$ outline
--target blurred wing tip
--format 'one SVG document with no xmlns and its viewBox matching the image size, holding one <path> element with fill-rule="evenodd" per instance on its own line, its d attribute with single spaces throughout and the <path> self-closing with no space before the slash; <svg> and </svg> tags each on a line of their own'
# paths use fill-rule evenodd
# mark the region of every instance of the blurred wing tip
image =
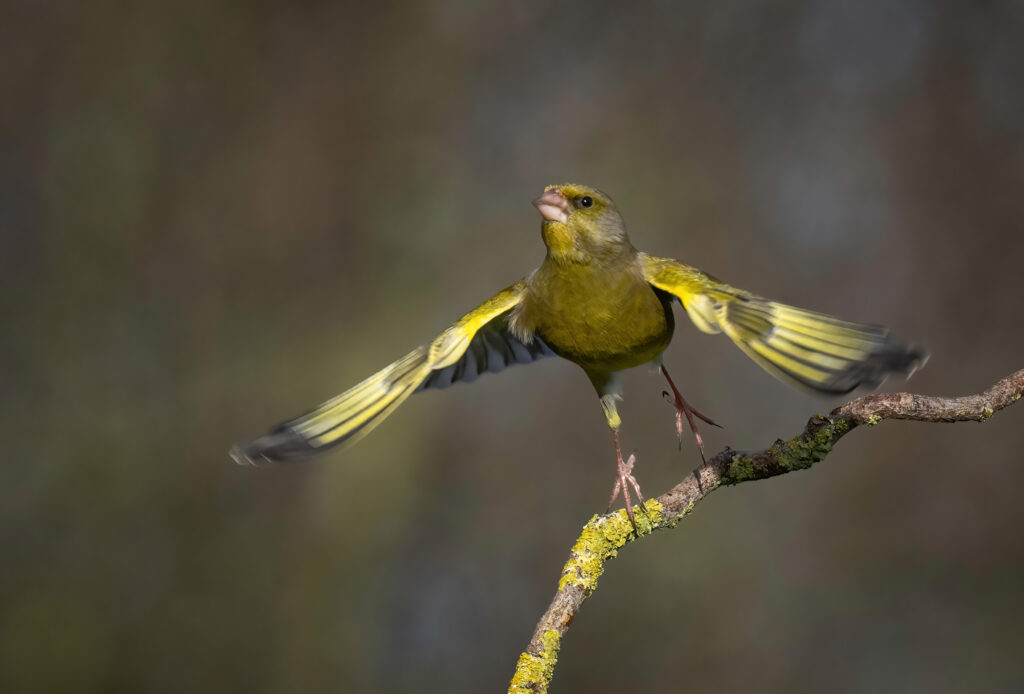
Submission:
<svg viewBox="0 0 1024 694">
<path fill-rule="evenodd" d="M 261 466 L 291 462 L 308 458 L 316 452 L 307 439 L 286 427 L 279 428 L 244 445 L 236 444 L 229 450 L 229 455 L 237 464 L 245 466 Z"/>
<path fill-rule="evenodd" d="M 913 375 L 927 364 L 930 358 L 930 354 L 926 351 L 917 347 L 913 347 L 908 350 L 909 362 L 907 369 L 905 371 L 905 379 L 910 379 Z"/>
<path fill-rule="evenodd" d="M 229 450 L 229 455 L 236 464 L 243 466 L 262 466 L 270 464 L 274 462 L 265 455 L 257 452 L 250 452 L 251 446 L 243 446 L 236 444 Z"/>
<path fill-rule="evenodd" d="M 242 446 L 237 444 L 232 446 L 229 453 L 230 458 L 237 464 L 243 466 L 255 466 L 264 465 L 272 462 L 263 455 L 258 456 L 249 454 Z"/>
<path fill-rule="evenodd" d="M 873 369 L 870 368 L 871 359 L 853 366 L 854 369 L 861 368 L 867 366 L 869 370 L 847 385 L 842 393 L 849 393 L 861 386 L 873 390 L 879 388 L 894 374 L 902 375 L 905 380 L 910 378 L 928 362 L 929 354 L 925 351 L 916 347 L 904 347 L 886 360 L 885 359 Z"/>
<path fill-rule="evenodd" d="M 250 465 L 251 463 L 237 444 L 231 447 L 229 451 L 229 456 L 237 465 Z"/>
</svg>

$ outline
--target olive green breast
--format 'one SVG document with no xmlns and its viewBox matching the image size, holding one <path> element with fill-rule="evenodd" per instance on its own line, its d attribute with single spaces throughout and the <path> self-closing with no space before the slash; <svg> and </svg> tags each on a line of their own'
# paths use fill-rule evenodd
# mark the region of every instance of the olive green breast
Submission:
<svg viewBox="0 0 1024 694">
<path fill-rule="evenodd" d="M 611 267 L 600 265 L 559 265 L 545 263 L 530 279 L 529 290 L 521 305 L 517 319 L 523 327 L 535 333 L 558 355 L 576 363 L 591 372 L 611 372 L 638 366 L 655 359 L 670 343 L 674 326 L 669 297 L 651 287 L 632 263 L 618 263 Z"/>
</svg>

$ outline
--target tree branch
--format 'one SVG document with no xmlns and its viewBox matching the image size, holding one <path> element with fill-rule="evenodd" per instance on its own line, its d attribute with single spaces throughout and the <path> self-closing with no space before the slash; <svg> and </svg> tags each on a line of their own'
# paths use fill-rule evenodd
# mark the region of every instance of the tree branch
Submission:
<svg viewBox="0 0 1024 694">
<path fill-rule="evenodd" d="M 825 458 L 839 439 L 860 425 L 874 425 L 885 419 L 900 419 L 930 422 L 984 421 L 1000 410 L 1019 400 L 1024 392 L 1024 369 L 1001 380 L 984 393 L 956 398 L 945 398 L 904 393 L 867 395 L 834 409 L 827 417 L 816 415 L 810 419 L 802 433 L 788 441 L 778 440 L 768 448 L 757 452 L 737 452 L 727 447 L 666 493 L 655 499 L 648 500 L 636 515 L 639 534 L 635 533 L 623 509 L 607 515 L 596 515 L 585 525 L 563 569 L 554 598 L 538 623 L 527 649 L 520 656 L 508 692 L 546 693 L 556 663 L 560 642 L 583 603 L 594 591 L 606 561 L 616 556 L 621 547 L 656 530 L 673 527 L 701 500 L 720 486 L 763 479 L 810 467 Z"/>
</svg>

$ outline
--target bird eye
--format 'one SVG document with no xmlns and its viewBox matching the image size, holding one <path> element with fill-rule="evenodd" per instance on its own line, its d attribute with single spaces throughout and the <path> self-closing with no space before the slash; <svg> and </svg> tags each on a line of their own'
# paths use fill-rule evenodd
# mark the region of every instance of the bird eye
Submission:
<svg viewBox="0 0 1024 694">
<path fill-rule="evenodd" d="M 580 205 L 585 208 L 588 208 L 592 206 L 594 201 L 590 196 L 583 196 L 580 200 Z"/>
</svg>

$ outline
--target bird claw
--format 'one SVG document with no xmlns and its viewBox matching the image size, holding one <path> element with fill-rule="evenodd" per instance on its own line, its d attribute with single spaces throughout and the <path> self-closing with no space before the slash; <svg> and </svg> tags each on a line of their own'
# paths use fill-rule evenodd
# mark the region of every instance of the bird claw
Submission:
<svg viewBox="0 0 1024 694">
<path fill-rule="evenodd" d="M 698 418 L 710 425 L 721 428 L 722 427 L 705 415 L 691 406 L 680 393 L 663 366 L 662 370 L 673 392 L 662 391 L 663 398 L 675 408 L 675 427 L 679 444 L 679 449 L 682 450 L 682 444 L 684 435 L 683 424 L 684 415 L 694 436 L 697 447 L 702 460 L 702 464 L 706 466 L 706 458 L 704 452 L 703 439 L 697 428 L 694 417 Z"/>
<path fill-rule="evenodd" d="M 637 458 L 635 453 L 632 453 L 627 460 L 623 461 L 621 455 L 617 455 L 617 475 L 606 513 L 610 511 L 612 505 L 621 491 L 624 499 L 627 515 L 635 532 L 640 534 L 635 519 L 632 501 L 627 483 L 632 487 L 636 495 L 641 510 L 647 513 L 640 487 L 632 472 Z"/>
</svg>

